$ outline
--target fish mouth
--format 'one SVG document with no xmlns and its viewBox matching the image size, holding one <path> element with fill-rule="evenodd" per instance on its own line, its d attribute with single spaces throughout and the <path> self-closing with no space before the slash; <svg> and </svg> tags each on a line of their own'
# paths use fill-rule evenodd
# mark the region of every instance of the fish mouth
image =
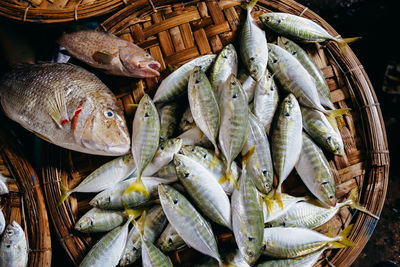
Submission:
<svg viewBox="0 0 400 267">
<path fill-rule="evenodd" d="M 96 152 L 97 155 L 112 156 L 119 156 L 127 154 L 130 150 L 130 142 L 129 144 L 125 144 L 111 145 L 113 146 L 107 145 L 99 145 L 92 141 L 84 140 L 83 143 L 84 147 L 85 147 Z"/>
</svg>

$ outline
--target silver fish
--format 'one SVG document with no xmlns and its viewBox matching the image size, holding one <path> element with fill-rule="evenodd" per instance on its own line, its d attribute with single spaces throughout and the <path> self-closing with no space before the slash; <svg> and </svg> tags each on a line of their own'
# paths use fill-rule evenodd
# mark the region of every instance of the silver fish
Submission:
<svg viewBox="0 0 400 267">
<path fill-rule="evenodd" d="M 243 88 L 246 93 L 247 97 L 249 103 L 253 100 L 255 92 L 255 90 L 257 82 L 248 74 L 246 69 L 242 68 L 241 68 L 237 77 L 238 79 L 241 83 Z"/>
<path fill-rule="evenodd" d="M 235 248 L 221 248 L 221 255 L 223 259 L 223 262 L 224 266 L 235 267 L 250 267 L 250 266 L 245 260 L 239 250 Z M 219 262 L 214 259 L 209 257 L 205 257 L 205 258 L 200 259 L 194 263 L 193 267 L 220 267 Z"/>
<path fill-rule="evenodd" d="M 129 134 L 122 110 L 113 93 L 93 74 L 80 67 L 71 64 L 51 63 L 42 63 L 28 66 L 14 70 L 4 75 L 0 82 L 0 103 L 6 115 L 28 130 L 33 132 L 43 139 L 54 144 L 68 149 L 91 154 L 117 156 L 128 153 L 130 146 Z"/>
<path fill-rule="evenodd" d="M 218 262 L 222 262 L 218 250 L 216 241 L 212 230 L 207 222 L 196 210 L 184 196 L 175 189 L 170 186 L 160 184 L 158 190 L 161 204 L 168 220 L 182 238 L 188 245 L 204 254 L 215 258 Z"/>
<path fill-rule="evenodd" d="M 231 74 L 237 75 L 238 67 L 238 60 L 237 53 L 234 46 L 232 44 L 228 44 L 221 50 L 215 60 L 210 72 L 210 81 L 215 94 L 215 96 L 219 96 L 222 86 Z"/>
<path fill-rule="evenodd" d="M 206 147 L 211 147 L 213 146 L 209 139 L 205 136 L 205 134 L 196 126 L 194 126 L 184 132 L 177 137 L 178 138 L 182 140 L 182 144 L 185 145 L 200 145 Z"/>
<path fill-rule="evenodd" d="M 5 231 L 0 243 L 0 267 L 24 267 L 28 265 L 28 245 L 24 231 L 20 225 L 14 221 L 6 227 Z"/>
<path fill-rule="evenodd" d="M 189 106 L 184 112 L 182 116 L 181 120 L 179 124 L 179 130 L 182 132 L 184 132 L 195 126 L 196 126 Z"/>
<path fill-rule="evenodd" d="M 267 202 L 269 201 L 263 202 L 263 204 L 264 224 L 269 225 L 270 222 L 282 217 L 284 217 L 287 212 L 297 203 L 306 200 L 306 198 L 304 197 L 296 197 L 283 193 L 281 195 L 282 205 L 283 203 L 283 209 L 275 202 Z"/>
<path fill-rule="evenodd" d="M 165 178 L 163 179 L 168 179 L 172 178 L 176 180 L 177 180 L 176 172 L 174 163 L 172 162 L 170 162 L 170 163 L 163 167 L 157 172 L 153 175 L 156 177 Z"/>
<path fill-rule="evenodd" d="M 94 232 L 107 232 L 121 225 L 126 221 L 127 217 L 126 213 L 121 211 L 117 211 L 103 210 L 96 208 L 92 208 L 86 213 L 81 217 L 75 225 L 75 229 L 81 232 L 89 233 Z"/>
<path fill-rule="evenodd" d="M 211 65 L 216 56 L 217 55 L 205 55 L 194 59 L 178 68 L 163 80 L 162 81 L 157 90 L 153 99 L 154 103 L 158 103 L 169 102 L 175 99 L 184 93 L 187 87 L 189 77 L 192 70 L 195 66 L 200 66 L 203 71 L 207 71 L 207 70 Z"/>
<path fill-rule="evenodd" d="M 6 181 L 9 179 L 5 177 L 1 174 L 0 175 L 0 196 L 6 194 L 10 193 L 9 192 L 8 188 L 6 184 Z"/>
<path fill-rule="evenodd" d="M 160 141 L 164 141 L 172 137 L 173 133 L 174 134 L 177 123 L 177 118 L 178 108 L 177 103 L 168 103 L 163 106 L 163 107 L 159 109 L 160 125 Z"/>
<path fill-rule="evenodd" d="M 157 241 L 156 243 L 157 245 L 161 250 L 162 251 L 166 253 L 169 252 L 174 251 L 186 245 L 185 241 L 181 238 L 174 227 L 170 224 L 168 224 Z"/>
<path fill-rule="evenodd" d="M 1 209 L 0 210 L 0 236 L 1 236 L 5 228 L 5 226 L 6 224 L 4 215 Z"/>
</svg>

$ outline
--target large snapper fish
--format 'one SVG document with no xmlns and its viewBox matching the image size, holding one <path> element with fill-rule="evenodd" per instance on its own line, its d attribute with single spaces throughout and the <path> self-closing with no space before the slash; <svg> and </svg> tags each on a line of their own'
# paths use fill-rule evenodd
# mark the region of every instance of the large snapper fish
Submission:
<svg viewBox="0 0 400 267">
<path fill-rule="evenodd" d="M 82 68 L 71 64 L 53 63 L 46 63 L 42 64 L 30 65 L 23 68 L 14 70 L 4 75 L 0 82 L 0 104 L 6 115 L 40 137 L 54 144 L 68 149 L 90 154 L 115 156 L 128 153 L 130 146 L 130 138 L 123 113 L 114 95 L 96 76 Z"/>
</svg>

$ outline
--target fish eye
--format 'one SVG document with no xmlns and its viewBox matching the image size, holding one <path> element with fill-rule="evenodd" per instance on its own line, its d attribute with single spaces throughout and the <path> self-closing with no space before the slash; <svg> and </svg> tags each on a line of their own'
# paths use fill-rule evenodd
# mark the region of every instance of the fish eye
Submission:
<svg viewBox="0 0 400 267">
<path fill-rule="evenodd" d="M 278 60 L 277 59 L 273 59 L 272 62 L 273 64 L 277 63 Z"/>
<path fill-rule="evenodd" d="M 185 178 L 189 177 L 190 173 L 189 172 L 185 172 L 184 175 Z"/>
<path fill-rule="evenodd" d="M 250 61 L 254 61 L 255 59 L 256 58 L 252 57 L 251 56 Z"/>
<path fill-rule="evenodd" d="M 108 110 L 109 111 L 105 111 L 104 114 L 107 118 L 113 118 L 114 117 L 114 113 L 113 112 Z"/>
<path fill-rule="evenodd" d="M 281 23 L 281 19 L 279 19 L 276 21 L 279 25 Z"/>
<path fill-rule="evenodd" d="M 222 58 L 227 59 L 227 56 L 226 55 L 222 55 Z"/>
<path fill-rule="evenodd" d="M 144 115 L 144 117 L 150 117 L 150 115 L 147 111 Z"/>
<path fill-rule="evenodd" d="M 206 152 L 203 156 L 203 157 L 205 160 L 207 156 Z"/>
<path fill-rule="evenodd" d="M 150 56 L 151 58 L 150 54 L 146 53 L 146 55 L 145 56 L 149 58 Z"/>
<path fill-rule="evenodd" d="M 284 116 L 289 117 L 290 115 L 287 111 L 286 113 L 285 111 Z"/>
<path fill-rule="evenodd" d="M 262 171 L 263 175 L 268 175 L 268 171 L 266 170 L 264 170 Z"/>
<path fill-rule="evenodd" d="M 330 142 L 332 138 L 330 137 L 332 136 L 328 136 L 327 139 L 328 142 Z"/>
<path fill-rule="evenodd" d="M 191 151 L 194 152 L 195 150 L 195 148 L 192 148 Z"/>
<path fill-rule="evenodd" d="M 169 238 L 168 240 L 168 244 L 172 245 L 173 243 L 173 242 L 172 238 Z"/>
<path fill-rule="evenodd" d="M 327 183 L 329 182 L 325 181 L 320 184 L 324 185 L 329 184 Z"/>
<path fill-rule="evenodd" d="M 233 99 L 234 97 L 234 99 L 238 97 L 236 93 L 232 96 Z"/>
<path fill-rule="evenodd" d="M 254 254 L 251 250 L 250 252 L 249 250 L 248 255 L 252 257 Z"/>
<path fill-rule="evenodd" d="M 292 55 L 296 55 L 297 53 L 297 51 L 293 51 L 292 54 Z"/>
<path fill-rule="evenodd" d="M 248 239 L 251 243 L 252 242 L 256 239 L 253 237 L 248 237 Z"/>
<path fill-rule="evenodd" d="M 173 201 L 174 204 L 177 204 L 178 203 L 178 199 L 176 197 Z"/>
<path fill-rule="evenodd" d="M 161 146 L 160 144 L 160 149 L 163 150 L 165 149 L 163 148 L 165 148 L 163 144 Z"/>
</svg>

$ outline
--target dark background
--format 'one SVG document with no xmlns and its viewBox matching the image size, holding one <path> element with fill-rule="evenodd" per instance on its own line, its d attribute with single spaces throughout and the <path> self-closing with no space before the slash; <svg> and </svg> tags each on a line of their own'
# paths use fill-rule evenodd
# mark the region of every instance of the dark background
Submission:
<svg viewBox="0 0 400 267">
<path fill-rule="evenodd" d="M 318 14 L 325 20 L 343 37 L 362 36 L 361 40 L 350 45 L 364 67 L 375 89 L 384 117 L 388 137 L 391 160 L 390 178 L 387 197 L 381 218 L 369 242 L 353 265 L 354 266 L 398 266 L 400 259 L 400 168 L 397 163 L 400 157 L 400 137 L 399 110 L 398 106 L 400 102 L 400 84 L 398 80 L 399 93 L 387 93 L 382 89 L 387 82 L 384 77 L 388 65 L 396 66 L 400 69 L 400 46 L 397 37 L 400 25 L 398 12 L 399 0 L 297 0 Z M 35 53 L 36 61 L 49 61 L 57 48 L 54 42 L 62 31 L 69 28 L 71 24 L 65 25 L 46 25 L 22 23 L 0 18 L 0 75 L 9 69 L 9 59 L 13 57 L 12 52 L 21 58 L 30 58 L 32 49 Z M 73 265 L 53 233 L 53 266 L 69 266 Z M 24 138 L 21 143 L 31 158 L 39 173 L 40 159 L 34 152 L 34 147 L 39 147 L 38 140 L 31 135 L 22 134 Z M 1 113 L 0 118 L 2 126 L 13 130 L 17 136 L 25 131 L 4 118 Z M 83 24 L 93 28 L 97 26 L 96 22 L 104 21 L 107 15 L 93 20 L 76 23 L 71 23 L 75 26 Z"/>
</svg>

